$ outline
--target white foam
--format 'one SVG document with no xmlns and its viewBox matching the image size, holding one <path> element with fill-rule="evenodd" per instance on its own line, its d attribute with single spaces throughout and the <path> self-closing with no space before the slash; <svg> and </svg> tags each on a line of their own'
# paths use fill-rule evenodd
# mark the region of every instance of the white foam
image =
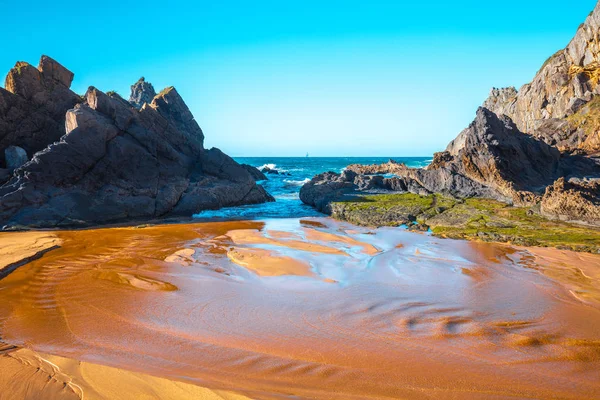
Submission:
<svg viewBox="0 0 600 400">
<path fill-rule="evenodd" d="M 293 180 L 285 179 L 283 182 L 289 185 L 294 186 L 301 186 L 311 181 L 309 180 L 311 179 L 307 178 L 303 180 Z"/>
<path fill-rule="evenodd" d="M 257 168 L 260 170 L 264 169 L 265 168 L 271 169 L 272 170 L 276 169 L 276 164 L 265 164 Z"/>
</svg>

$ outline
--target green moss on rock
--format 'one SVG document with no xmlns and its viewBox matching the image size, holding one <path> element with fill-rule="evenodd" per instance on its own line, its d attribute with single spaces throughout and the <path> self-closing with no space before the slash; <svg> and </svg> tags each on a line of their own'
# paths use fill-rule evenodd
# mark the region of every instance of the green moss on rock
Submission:
<svg viewBox="0 0 600 400">
<path fill-rule="evenodd" d="M 430 228 L 434 235 L 448 238 L 485 241 L 504 242 L 528 246 L 554 247 L 595 253 L 600 252 L 600 229 L 549 220 L 538 215 L 533 209 L 514 207 L 494 200 L 482 199 L 458 200 L 438 195 L 421 196 L 413 194 L 359 195 L 349 200 L 332 203 L 332 217 L 365 226 L 393 226 L 406 225 L 423 228 Z"/>
</svg>

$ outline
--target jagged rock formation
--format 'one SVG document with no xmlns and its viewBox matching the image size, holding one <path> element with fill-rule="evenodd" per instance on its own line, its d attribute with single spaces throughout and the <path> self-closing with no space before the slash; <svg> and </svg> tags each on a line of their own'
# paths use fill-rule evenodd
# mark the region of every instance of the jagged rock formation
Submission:
<svg viewBox="0 0 600 400">
<path fill-rule="evenodd" d="M 563 177 L 547 188 L 541 203 L 541 214 L 547 217 L 564 221 L 577 222 L 592 225 L 600 225 L 600 179 L 587 180 L 577 179 L 566 180 Z"/>
<path fill-rule="evenodd" d="M 49 57 L 42 56 L 37 69 L 26 62 L 17 62 L 14 68 L 10 70 L 5 81 L 5 88 L 0 88 L 0 168 L 6 168 L 5 157 L 5 149 L 11 146 L 18 146 L 24 149 L 30 156 L 43 149 L 51 143 L 57 141 L 64 135 L 65 115 L 67 110 L 82 102 L 81 97 L 69 89 L 73 78 L 73 73 L 68 70 Z"/>
<path fill-rule="evenodd" d="M 484 106 L 496 114 L 509 116 L 521 131 L 538 137 L 562 151 L 577 152 L 588 154 L 600 153 L 600 124 L 593 124 L 583 127 L 571 120 L 573 115 L 586 115 L 580 110 L 600 93 L 600 2 L 585 21 L 578 29 L 575 36 L 565 49 L 558 51 L 546 61 L 530 83 L 525 85 L 518 91 L 513 87 L 501 89 L 493 89 L 488 99 L 484 102 Z"/>
<path fill-rule="evenodd" d="M 559 151 L 543 142 L 521 132 L 507 116 L 500 117 L 484 108 L 480 108 L 473 123 L 449 144 L 445 152 L 435 154 L 432 164 L 426 168 L 430 171 L 445 168 L 462 175 L 493 189 L 503 196 L 517 203 L 535 201 L 535 194 L 542 191 L 563 173 L 561 155 Z"/>
<path fill-rule="evenodd" d="M 131 86 L 131 92 L 129 101 L 135 108 L 141 109 L 145 103 L 150 104 L 156 95 L 155 89 L 151 83 L 145 81 L 145 77 L 141 77 L 135 84 Z"/>
<path fill-rule="evenodd" d="M 505 116 L 500 117 L 484 108 L 480 108 L 473 123 L 449 144 L 446 151 L 435 154 L 432 164 L 424 169 L 409 168 L 398 163 L 392 165 L 396 177 L 391 178 L 359 174 L 355 171 L 370 173 L 376 171 L 387 173 L 390 169 L 389 162 L 380 166 L 352 167 L 340 174 L 330 173 L 320 174 L 302 187 L 300 197 L 302 201 L 329 214 L 331 202 L 349 198 L 359 193 L 408 192 L 423 195 L 438 193 L 457 198 L 477 197 L 494 199 L 513 204 L 532 206 L 541 201 L 546 187 L 560 177 L 583 176 L 600 176 L 600 166 L 592 159 L 575 155 L 562 154 L 555 148 L 535 138 L 520 132 L 511 120 Z"/>
<path fill-rule="evenodd" d="M 34 154 L 32 160 L 16 170 L 7 183 L 0 187 L 0 225 L 6 228 L 27 227 L 84 226 L 116 222 L 127 222 L 156 219 L 168 216 L 189 216 L 201 210 L 269 201 L 273 200 L 243 167 L 217 149 L 206 150 L 203 146 L 204 134 L 174 87 L 165 89 L 139 110 L 116 94 L 108 95 L 91 86 L 85 95 L 83 104 L 77 104 L 66 112 L 66 129 L 59 141 Z M 52 77 L 70 81 L 63 68 L 52 68 Z"/>
</svg>

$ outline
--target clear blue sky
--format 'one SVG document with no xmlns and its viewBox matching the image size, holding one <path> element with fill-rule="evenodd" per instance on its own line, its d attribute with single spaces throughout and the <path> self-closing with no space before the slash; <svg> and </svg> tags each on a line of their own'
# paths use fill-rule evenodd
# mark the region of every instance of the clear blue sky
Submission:
<svg viewBox="0 0 600 400">
<path fill-rule="evenodd" d="M 207 146 L 216 146 L 234 156 L 289 156 L 309 154 L 316 156 L 426 156 L 441 149 L 472 121 L 477 106 L 483 102 L 492 86 L 522 85 L 530 80 L 547 57 L 566 45 L 597 1 L 579 0 L 567 4 L 564 0 L 444 1 L 253 1 L 137 1 L 119 0 L 67 2 L 30 0 L 26 2 L 0 1 L 3 37 L 0 55 L 0 71 L 7 72 L 18 59 L 36 64 L 42 53 L 53 57 L 75 72 L 74 90 L 82 94 L 90 84 L 105 91 L 114 90 L 128 98 L 130 85 L 143 75 L 159 89 L 171 85 L 176 86 L 205 132 Z"/>
</svg>

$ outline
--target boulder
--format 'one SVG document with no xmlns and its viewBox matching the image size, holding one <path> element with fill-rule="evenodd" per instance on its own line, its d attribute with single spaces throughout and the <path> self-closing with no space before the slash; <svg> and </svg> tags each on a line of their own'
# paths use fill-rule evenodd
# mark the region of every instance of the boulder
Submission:
<svg viewBox="0 0 600 400">
<path fill-rule="evenodd" d="M 4 150 L 7 169 L 10 171 L 13 171 L 23 165 L 28 161 L 28 157 L 26 151 L 20 147 L 16 146 L 10 146 Z"/>
<path fill-rule="evenodd" d="M 131 92 L 130 96 L 129 101 L 135 108 L 141 109 L 145 103 L 150 104 L 156 95 L 155 89 L 151 83 L 145 81 L 145 77 L 141 77 L 135 84 L 131 86 Z"/>
<path fill-rule="evenodd" d="M 59 140 L 33 155 L 32 160 L 15 171 L 14 176 L 0 188 L 0 224 L 6 228 L 20 226 L 44 228 L 63 226 L 89 226 L 121 222 L 145 221 L 174 216 L 190 217 L 201 210 L 273 201 L 261 186 L 257 185 L 248 171 L 218 149 L 203 148 L 204 134 L 175 88 L 167 88 L 138 110 L 117 94 L 108 95 L 91 86 L 85 96 L 85 102 L 74 107 L 66 112 L 65 133 Z"/>
</svg>

